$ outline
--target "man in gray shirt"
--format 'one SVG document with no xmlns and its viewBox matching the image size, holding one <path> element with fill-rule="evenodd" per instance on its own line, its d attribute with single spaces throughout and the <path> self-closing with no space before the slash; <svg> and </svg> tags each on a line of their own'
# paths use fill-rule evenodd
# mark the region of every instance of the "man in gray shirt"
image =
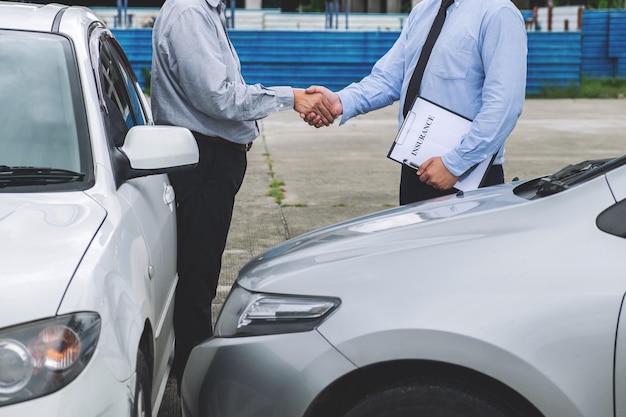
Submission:
<svg viewBox="0 0 626 417">
<path fill-rule="evenodd" d="M 315 113 L 321 115 L 326 126 L 336 118 L 328 109 L 331 105 L 322 94 L 307 94 L 303 89 L 294 89 L 288 86 L 274 87 L 246 84 L 241 75 L 239 59 L 230 41 L 225 27 L 224 4 L 222 0 L 166 0 L 154 24 L 151 98 L 153 115 L 157 124 L 176 125 L 189 128 L 195 135 L 200 153 L 199 164 L 192 170 L 169 175 L 176 194 L 178 226 L 178 267 L 179 279 L 175 302 L 174 324 L 176 336 L 176 349 L 173 371 L 179 382 L 190 351 L 196 344 L 212 335 L 211 303 L 215 296 L 221 267 L 221 261 L 232 216 L 235 196 L 241 186 L 247 166 L 246 152 L 259 134 L 257 120 L 275 112 L 292 109 L 300 113 Z"/>
</svg>

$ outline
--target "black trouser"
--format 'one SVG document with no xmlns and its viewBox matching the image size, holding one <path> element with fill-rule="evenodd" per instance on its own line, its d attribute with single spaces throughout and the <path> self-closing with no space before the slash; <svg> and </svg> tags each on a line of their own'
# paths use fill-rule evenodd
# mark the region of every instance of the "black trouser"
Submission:
<svg viewBox="0 0 626 417">
<path fill-rule="evenodd" d="M 416 170 L 403 164 L 402 167 L 400 185 L 400 205 L 402 205 L 455 193 L 459 191 L 454 188 L 446 190 L 440 190 L 428 185 L 420 180 L 418 175 L 416 174 Z M 504 175 L 502 165 L 491 165 L 483 182 L 482 187 L 504 183 Z"/>
<path fill-rule="evenodd" d="M 213 335 L 211 306 L 216 293 L 221 267 L 222 258 L 231 221 L 235 197 L 241 186 L 247 166 L 246 152 L 223 144 L 196 137 L 199 151 L 199 161 L 197 166 L 192 170 L 171 174 L 170 179 L 176 193 L 178 242 L 178 268 L 179 280 L 176 291 L 174 313 L 174 327 L 176 338 L 175 355 L 173 370 L 179 382 L 192 347 Z"/>
</svg>

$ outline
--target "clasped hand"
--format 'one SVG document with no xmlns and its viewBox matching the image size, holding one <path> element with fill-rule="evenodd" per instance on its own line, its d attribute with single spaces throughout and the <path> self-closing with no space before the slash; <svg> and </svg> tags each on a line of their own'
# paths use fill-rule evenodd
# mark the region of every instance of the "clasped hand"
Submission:
<svg viewBox="0 0 626 417">
<path fill-rule="evenodd" d="M 322 86 L 312 86 L 304 90 L 297 90 L 296 95 L 296 104 L 293 108 L 299 112 L 302 119 L 310 125 L 318 128 L 324 126 L 328 126 L 333 123 L 335 119 L 341 115 L 343 111 L 341 101 L 338 95 L 327 88 Z"/>
</svg>

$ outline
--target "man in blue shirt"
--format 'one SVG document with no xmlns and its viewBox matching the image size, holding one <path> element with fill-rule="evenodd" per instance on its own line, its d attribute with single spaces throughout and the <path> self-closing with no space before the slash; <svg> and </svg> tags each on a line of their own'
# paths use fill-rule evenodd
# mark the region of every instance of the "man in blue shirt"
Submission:
<svg viewBox="0 0 626 417">
<path fill-rule="evenodd" d="M 431 158 L 421 165 L 418 171 L 403 165 L 400 186 L 400 205 L 456 192 L 453 186 L 460 175 L 486 158 L 496 157 L 483 185 L 491 185 L 504 182 L 503 164 L 504 142 L 513 129 L 523 109 L 526 83 L 527 38 L 523 19 L 520 12 L 510 0 L 456 0 L 447 10 L 447 17 L 428 61 L 421 84 L 419 95 L 472 120 L 471 129 L 456 148 L 439 157 Z M 381 108 L 400 100 L 399 125 L 403 120 L 402 110 L 408 86 L 430 28 L 441 4 L 441 0 L 423 0 L 413 8 L 399 37 L 393 46 L 374 66 L 370 74 L 359 82 L 351 84 L 336 94 L 321 86 L 311 86 L 307 92 L 324 92 L 333 104 L 333 114 L 343 114 L 340 124 L 357 115 Z M 301 115 L 310 124 L 320 128 L 319 120 L 314 113 Z"/>
</svg>

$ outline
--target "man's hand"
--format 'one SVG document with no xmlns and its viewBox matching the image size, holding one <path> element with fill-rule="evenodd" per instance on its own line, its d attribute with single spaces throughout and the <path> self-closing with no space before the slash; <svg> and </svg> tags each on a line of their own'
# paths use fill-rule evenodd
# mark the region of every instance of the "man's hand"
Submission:
<svg viewBox="0 0 626 417">
<path fill-rule="evenodd" d="M 338 95 L 327 88 L 322 86 L 311 86 L 304 91 L 309 94 L 317 94 L 321 93 L 329 101 L 329 109 L 335 119 L 342 114 L 343 110 L 341 102 Z M 301 118 L 310 125 L 318 128 L 324 125 L 322 115 L 315 112 L 301 112 Z"/>
<path fill-rule="evenodd" d="M 315 92 L 310 93 L 302 89 L 293 89 L 294 95 L 294 109 L 302 115 L 305 114 L 313 114 L 318 115 L 318 121 L 320 125 L 328 126 L 333 123 L 336 117 L 331 110 L 332 104 L 324 94 Z"/>
<path fill-rule="evenodd" d="M 458 177 L 452 174 L 444 165 L 441 157 L 432 157 L 421 164 L 417 172 L 417 174 L 421 181 L 437 189 L 444 190 L 452 188 L 458 180 Z"/>
</svg>

